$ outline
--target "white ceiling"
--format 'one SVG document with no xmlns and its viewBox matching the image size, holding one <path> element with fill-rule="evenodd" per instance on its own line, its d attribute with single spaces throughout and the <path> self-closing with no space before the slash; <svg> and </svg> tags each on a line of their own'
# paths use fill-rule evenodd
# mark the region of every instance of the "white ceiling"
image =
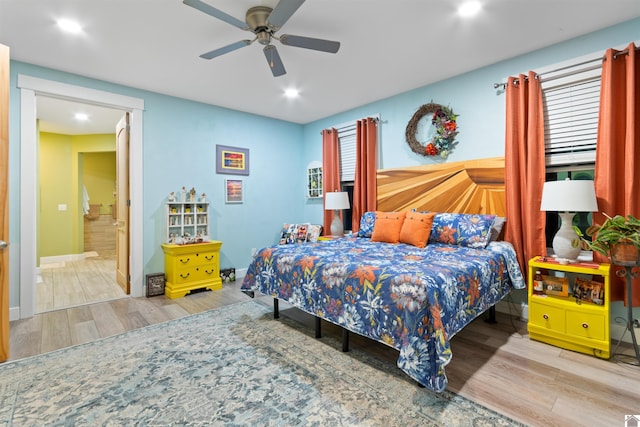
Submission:
<svg viewBox="0 0 640 427">
<path fill-rule="evenodd" d="M 341 41 L 341 47 L 337 55 L 282 45 L 274 41 L 287 71 L 286 75 L 274 79 L 258 42 L 209 61 L 198 55 L 237 41 L 252 38 L 251 34 L 183 4 L 181 0 L 0 0 L 0 43 L 10 46 L 12 59 L 141 89 L 298 123 L 306 123 L 600 29 L 640 16 L 640 0 L 479 0 L 484 4 L 481 13 L 473 19 L 463 19 L 455 13 L 462 0 L 307 0 L 276 35 L 290 34 Z M 258 5 L 275 6 L 278 0 L 202 0 L 243 21 L 247 8 Z M 68 114 L 58 102 L 38 104 L 42 130 L 64 118 L 49 116 L 51 108 L 59 114 Z M 80 21 L 84 31 L 78 36 L 62 33 L 54 22 L 63 17 Z M 292 100 L 283 96 L 286 88 L 298 88 L 301 97 Z"/>
</svg>

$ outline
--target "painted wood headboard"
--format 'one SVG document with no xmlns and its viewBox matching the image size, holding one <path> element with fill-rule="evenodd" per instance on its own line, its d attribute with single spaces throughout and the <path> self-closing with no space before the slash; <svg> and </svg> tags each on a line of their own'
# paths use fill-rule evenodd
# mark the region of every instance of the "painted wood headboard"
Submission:
<svg viewBox="0 0 640 427">
<path fill-rule="evenodd" d="M 504 178 L 504 157 L 499 157 L 431 165 L 425 165 L 395 169 L 381 169 L 377 171 L 377 211 L 399 211 L 413 209 L 438 212 L 477 213 L 506 216 Z"/>
</svg>

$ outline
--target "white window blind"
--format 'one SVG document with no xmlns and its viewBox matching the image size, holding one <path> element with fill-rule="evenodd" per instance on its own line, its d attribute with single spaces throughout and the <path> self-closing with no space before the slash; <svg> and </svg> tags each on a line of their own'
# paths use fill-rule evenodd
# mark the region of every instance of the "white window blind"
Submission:
<svg viewBox="0 0 640 427">
<path fill-rule="evenodd" d="M 355 181 L 356 151 L 356 124 L 354 121 L 353 123 L 347 124 L 337 127 L 340 153 L 340 180 L 343 182 Z"/>
<path fill-rule="evenodd" d="M 597 137 L 600 91 L 601 69 L 601 61 L 596 59 L 565 67 L 543 74 L 541 81 L 543 96 L 546 167 L 553 168 L 578 164 L 590 164 L 595 163 L 595 153 Z"/>
</svg>

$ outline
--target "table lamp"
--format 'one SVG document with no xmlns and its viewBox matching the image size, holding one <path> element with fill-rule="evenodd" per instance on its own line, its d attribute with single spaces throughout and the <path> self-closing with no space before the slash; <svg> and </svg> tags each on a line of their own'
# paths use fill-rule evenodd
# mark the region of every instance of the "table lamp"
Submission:
<svg viewBox="0 0 640 427">
<path fill-rule="evenodd" d="M 325 210 L 334 210 L 334 216 L 330 227 L 331 235 L 334 236 L 342 236 L 344 233 L 344 229 L 343 224 L 340 218 L 340 210 L 347 209 L 350 207 L 347 192 L 329 192 L 325 194 Z"/>
<path fill-rule="evenodd" d="M 571 262 L 577 259 L 581 251 L 580 239 L 573 228 L 573 218 L 576 212 L 596 212 L 598 208 L 595 192 L 594 182 L 590 180 L 567 180 L 544 182 L 540 211 L 557 211 L 561 219 L 561 225 L 553 240 L 553 249 L 556 257 L 561 262 Z"/>
</svg>

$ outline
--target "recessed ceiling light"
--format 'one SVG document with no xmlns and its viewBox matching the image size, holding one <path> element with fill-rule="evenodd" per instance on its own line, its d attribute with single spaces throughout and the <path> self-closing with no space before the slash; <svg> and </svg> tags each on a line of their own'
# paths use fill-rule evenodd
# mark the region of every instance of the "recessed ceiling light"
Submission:
<svg viewBox="0 0 640 427">
<path fill-rule="evenodd" d="M 87 121 L 88 119 L 89 118 L 87 114 L 83 113 L 76 113 L 75 115 L 75 119 L 79 121 Z"/>
<path fill-rule="evenodd" d="M 482 7 L 481 3 L 478 1 L 469 1 L 464 3 L 458 8 L 458 12 L 461 16 L 466 17 L 472 16 L 478 13 Z"/>
<path fill-rule="evenodd" d="M 57 25 L 63 30 L 70 33 L 77 34 L 81 32 L 82 28 L 78 22 L 67 19 L 60 19 L 57 21 Z"/>
<path fill-rule="evenodd" d="M 286 89 L 285 92 L 285 96 L 289 98 L 295 98 L 299 96 L 299 91 L 296 89 Z"/>
</svg>

